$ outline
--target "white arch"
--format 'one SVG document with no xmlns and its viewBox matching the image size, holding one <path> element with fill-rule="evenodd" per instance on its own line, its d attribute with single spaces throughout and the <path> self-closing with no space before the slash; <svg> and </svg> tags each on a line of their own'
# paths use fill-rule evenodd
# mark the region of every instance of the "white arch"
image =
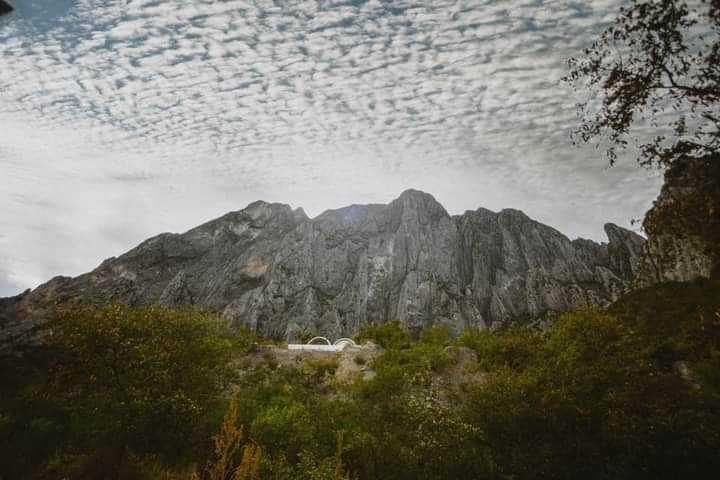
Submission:
<svg viewBox="0 0 720 480">
<path fill-rule="evenodd" d="M 357 344 L 350 338 L 340 338 L 332 344 L 328 338 L 320 336 L 316 336 L 311 339 L 305 344 L 288 344 L 288 350 L 305 350 L 316 351 L 339 352 L 349 346 L 352 348 L 359 348 Z M 315 343 L 312 343 L 318 341 L 325 343 Z"/>
<path fill-rule="evenodd" d="M 357 347 L 357 345 L 352 339 L 348 338 L 340 338 L 333 343 L 333 346 L 335 346 L 343 348 L 347 346 L 356 347 Z"/>
</svg>

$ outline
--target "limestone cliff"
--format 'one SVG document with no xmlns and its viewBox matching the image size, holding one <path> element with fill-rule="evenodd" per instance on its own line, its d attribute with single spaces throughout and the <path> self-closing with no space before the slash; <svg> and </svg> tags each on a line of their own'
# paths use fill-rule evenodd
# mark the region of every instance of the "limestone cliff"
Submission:
<svg viewBox="0 0 720 480">
<path fill-rule="evenodd" d="M 362 323 L 400 318 L 417 330 L 439 321 L 455 328 L 496 326 L 517 318 L 531 318 L 584 305 L 610 303 L 632 282 L 643 238 L 610 223 L 605 227 L 610 243 L 600 244 L 585 239 L 573 240 L 515 210 L 492 211 L 480 209 L 452 217 L 431 195 L 410 189 L 388 205 L 354 205 L 326 212 L 312 219 L 286 205 L 257 202 L 181 234 L 164 233 L 148 240 L 120 257 L 107 259 L 94 271 L 74 278 L 58 277 L 19 297 L 0 301 L 0 325 L 5 337 L 18 337 L 43 319 L 47 306 L 62 301 L 150 303 L 199 306 L 222 312 L 231 325 L 245 324 L 267 336 L 294 340 L 304 333 L 317 333 L 334 337 L 352 335 Z"/>
<path fill-rule="evenodd" d="M 720 156 L 713 155 L 702 158 L 683 158 L 668 168 L 665 173 L 665 181 L 660 194 L 645 217 L 644 226 L 649 239 L 643 247 L 637 266 L 638 270 L 636 280 L 637 286 L 642 287 L 666 281 L 691 281 L 697 278 L 720 274 Z"/>
</svg>

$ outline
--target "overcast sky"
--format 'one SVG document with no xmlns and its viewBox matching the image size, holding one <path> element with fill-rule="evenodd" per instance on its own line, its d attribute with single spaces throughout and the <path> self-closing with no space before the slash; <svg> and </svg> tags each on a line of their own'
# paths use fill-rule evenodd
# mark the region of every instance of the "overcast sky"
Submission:
<svg viewBox="0 0 720 480">
<path fill-rule="evenodd" d="M 310 215 L 352 203 L 386 203 L 410 187 L 430 192 L 453 214 L 482 206 L 494 210 L 515 207 L 569 235 L 605 241 L 602 225 L 609 220 L 624 226 L 641 217 L 659 191 L 659 177 L 626 159 L 610 169 L 600 150 L 573 147 L 568 135 L 577 122 L 573 92 L 558 80 L 566 73 L 566 59 L 579 53 L 600 29 L 614 18 L 621 1 L 437 0 L 394 1 L 190 0 L 8 0 L 17 10 L 0 21 L 0 295 L 15 294 L 59 274 L 75 275 L 93 268 L 106 257 L 120 254 L 150 236 L 165 231 L 181 231 L 259 199 L 301 206 Z"/>
</svg>

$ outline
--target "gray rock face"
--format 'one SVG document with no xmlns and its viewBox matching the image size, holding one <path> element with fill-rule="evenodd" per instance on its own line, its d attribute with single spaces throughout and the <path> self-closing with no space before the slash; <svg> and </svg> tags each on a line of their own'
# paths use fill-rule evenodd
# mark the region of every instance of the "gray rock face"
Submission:
<svg viewBox="0 0 720 480">
<path fill-rule="evenodd" d="M 658 197 L 646 215 L 644 224 L 649 236 L 641 251 L 636 278 L 637 287 L 643 287 L 667 281 L 686 282 L 702 277 L 709 278 L 715 269 L 720 272 L 720 156 L 715 155 L 704 158 L 687 158 L 672 165 L 665 173 L 665 182 Z"/>
<path fill-rule="evenodd" d="M 639 262 L 639 274 L 636 281 L 637 287 L 644 287 L 668 281 L 685 282 L 694 280 L 698 278 L 710 278 L 713 268 L 713 259 L 708 255 L 706 245 L 700 237 L 694 236 L 682 236 L 669 234 L 651 235 L 642 250 Z"/>
<path fill-rule="evenodd" d="M 326 212 L 313 219 L 286 205 L 257 202 L 181 234 L 160 234 L 121 256 L 104 261 L 96 270 L 72 279 L 59 276 L 28 294 L 3 301 L 12 307 L 0 308 L 0 328 L 17 335 L 22 325 L 33 325 L 51 303 L 62 301 L 152 303 L 180 306 L 195 305 L 222 312 L 232 326 L 244 324 L 265 335 L 292 340 L 307 332 L 335 337 L 352 335 L 361 324 L 399 318 L 418 330 L 437 322 L 451 325 L 457 331 L 467 327 L 492 327 L 517 318 L 528 318 L 590 304 L 604 304 L 616 298 L 632 281 L 643 238 L 614 225 L 606 225 L 609 243 L 602 244 L 580 239 L 575 241 L 513 209 L 496 212 L 480 209 L 452 217 L 431 195 L 410 189 L 388 205 L 354 205 Z"/>
</svg>

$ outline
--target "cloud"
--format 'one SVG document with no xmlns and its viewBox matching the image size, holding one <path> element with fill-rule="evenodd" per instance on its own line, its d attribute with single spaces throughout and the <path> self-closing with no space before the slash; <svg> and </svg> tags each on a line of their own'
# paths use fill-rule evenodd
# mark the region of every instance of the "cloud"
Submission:
<svg viewBox="0 0 720 480">
<path fill-rule="evenodd" d="M 570 234 L 603 239 L 602 225 L 606 220 L 623 224 L 642 215 L 657 191 L 660 180 L 627 161 L 610 170 L 598 150 L 573 148 L 567 135 L 576 123 L 574 95 L 560 82 L 567 58 L 577 54 L 614 15 L 622 1 L 438 0 L 433 2 L 210 0 L 44 0 L 19 5 L 16 12 L 0 20 L 3 67 L 0 71 L 0 168 L 7 180 L 2 194 L 0 252 L 22 260 L 21 287 L 32 286 L 56 273 L 76 274 L 162 230 L 181 230 L 262 197 L 304 207 L 311 214 L 348 203 L 388 201 L 408 186 L 430 191 L 454 213 L 482 206 L 495 209 L 515 207 Z"/>
<path fill-rule="evenodd" d="M 7 296 L 15 295 L 19 293 L 22 289 L 16 282 L 12 277 L 10 273 L 6 271 L 4 267 L 0 264 L 0 297 Z"/>
</svg>

